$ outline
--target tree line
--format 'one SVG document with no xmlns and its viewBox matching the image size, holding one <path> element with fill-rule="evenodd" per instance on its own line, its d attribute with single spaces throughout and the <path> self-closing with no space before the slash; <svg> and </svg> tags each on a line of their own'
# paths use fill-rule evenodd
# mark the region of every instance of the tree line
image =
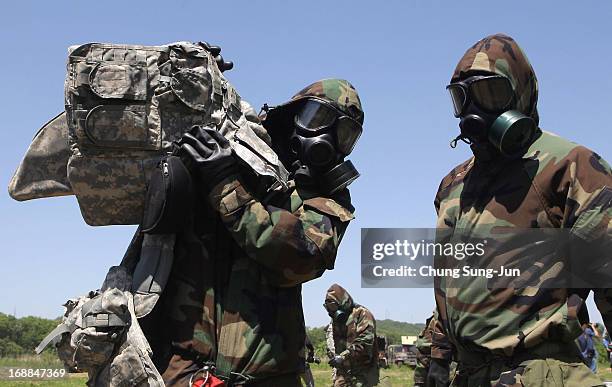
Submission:
<svg viewBox="0 0 612 387">
<path fill-rule="evenodd" d="M 34 349 L 47 334 L 56 327 L 60 319 L 54 320 L 30 316 L 18 318 L 0 312 L 0 357 L 10 357 L 34 353 Z"/>
</svg>

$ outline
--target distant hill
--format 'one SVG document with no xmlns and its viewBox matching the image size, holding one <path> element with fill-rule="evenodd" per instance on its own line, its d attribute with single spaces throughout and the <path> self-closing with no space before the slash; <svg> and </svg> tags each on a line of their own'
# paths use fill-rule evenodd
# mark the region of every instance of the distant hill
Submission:
<svg viewBox="0 0 612 387">
<path fill-rule="evenodd" d="M 424 327 L 424 323 L 411 323 L 403 322 L 387 319 L 377 321 L 377 336 L 386 336 L 388 345 L 401 343 L 401 336 L 416 336 Z M 315 328 L 307 328 L 307 332 L 311 341 L 316 349 L 319 356 L 323 356 L 325 352 L 325 327 L 317 327 Z"/>
<path fill-rule="evenodd" d="M 424 327 L 424 323 L 413 323 L 401 322 L 388 319 L 383 320 L 377 321 L 377 335 L 381 336 L 382 335 L 386 336 L 388 344 L 401 344 L 401 336 L 417 336 Z"/>
</svg>

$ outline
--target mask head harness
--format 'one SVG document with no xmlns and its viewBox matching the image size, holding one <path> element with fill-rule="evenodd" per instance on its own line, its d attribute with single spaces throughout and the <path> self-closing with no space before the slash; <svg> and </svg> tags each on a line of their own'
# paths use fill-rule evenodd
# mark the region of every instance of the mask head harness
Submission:
<svg viewBox="0 0 612 387">
<path fill-rule="evenodd" d="M 451 147 L 455 146 L 459 139 L 469 144 L 483 144 L 488 142 L 502 155 L 509 158 L 518 157 L 524 152 L 536 132 L 537 126 L 533 118 L 527 116 L 513 108 L 516 104 L 514 90 L 508 78 L 500 75 L 473 75 L 462 81 L 452 83 L 446 87 L 450 94 L 453 105 L 455 117 L 460 118 L 460 124 L 461 134 L 451 142 Z"/>
<path fill-rule="evenodd" d="M 303 185 L 317 184 L 326 192 L 331 194 L 346 187 L 360 175 L 350 161 L 344 159 L 353 149 L 362 132 L 362 127 L 360 123 L 323 99 L 315 97 L 308 97 L 302 103 L 293 118 L 293 129 L 289 143 L 291 152 L 295 160 L 293 164 L 294 176 L 297 183 Z"/>
</svg>

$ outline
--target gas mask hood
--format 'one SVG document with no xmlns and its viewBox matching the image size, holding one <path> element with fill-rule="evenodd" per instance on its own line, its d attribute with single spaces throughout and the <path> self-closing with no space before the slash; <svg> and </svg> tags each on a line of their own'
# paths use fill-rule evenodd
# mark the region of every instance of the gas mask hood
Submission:
<svg viewBox="0 0 612 387">
<path fill-rule="evenodd" d="M 331 285 L 326 294 L 324 306 L 328 314 L 334 321 L 345 322 L 355 305 L 351 296 L 344 288 L 337 284 Z"/>
<path fill-rule="evenodd" d="M 332 194 L 345 188 L 360 175 L 350 161 L 344 160 L 352 151 L 362 132 L 363 114 L 360 100 L 355 89 L 349 82 L 339 79 L 324 79 L 311 84 L 299 92 L 287 103 L 271 108 L 267 107 L 263 124 L 270 134 L 279 154 L 291 170 L 296 183 L 303 187 L 310 187 L 326 194 Z"/>
<path fill-rule="evenodd" d="M 447 88 L 451 97 L 456 117 L 460 119 L 461 134 L 450 143 L 453 148 L 460 139 L 470 145 L 475 157 L 493 159 L 500 155 L 506 158 L 520 157 L 540 131 L 538 127 L 537 100 L 538 90 L 535 74 L 529 62 L 518 44 L 509 36 L 502 34 L 495 34 L 481 40 L 468 49 L 458 64 Z"/>
</svg>

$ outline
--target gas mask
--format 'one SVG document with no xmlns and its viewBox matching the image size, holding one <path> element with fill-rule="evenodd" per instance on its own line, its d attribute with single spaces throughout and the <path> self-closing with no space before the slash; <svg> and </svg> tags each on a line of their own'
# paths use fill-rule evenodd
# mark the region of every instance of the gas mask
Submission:
<svg viewBox="0 0 612 387">
<path fill-rule="evenodd" d="M 324 306 L 328 313 L 328 314 L 332 320 L 340 322 L 344 322 L 348 318 L 348 314 L 340 308 L 338 304 L 334 301 L 326 300 L 323 306 Z"/>
<path fill-rule="evenodd" d="M 344 159 L 353 149 L 362 131 L 361 124 L 322 99 L 311 97 L 305 101 L 293 118 L 294 129 L 290 137 L 290 148 L 295 160 L 293 164 L 294 178 L 300 186 L 317 185 L 326 193 L 332 194 L 346 187 L 360 175 L 350 161 Z"/>
<path fill-rule="evenodd" d="M 470 77 L 463 81 L 453 83 L 447 86 L 453 103 L 455 117 L 460 118 L 460 125 L 461 133 L 450 145 L 454 147 L 458 139 L 471 145 L 472 149 L 492 147 L 503 156 L 511 158 L 520 156 L 529 144 L 537 128 L 533 119 L 512 108 L 515 102 L 514 91 L 510 82 L 506 77 L 498 75 L 478 75 Z"/>
</svg>

